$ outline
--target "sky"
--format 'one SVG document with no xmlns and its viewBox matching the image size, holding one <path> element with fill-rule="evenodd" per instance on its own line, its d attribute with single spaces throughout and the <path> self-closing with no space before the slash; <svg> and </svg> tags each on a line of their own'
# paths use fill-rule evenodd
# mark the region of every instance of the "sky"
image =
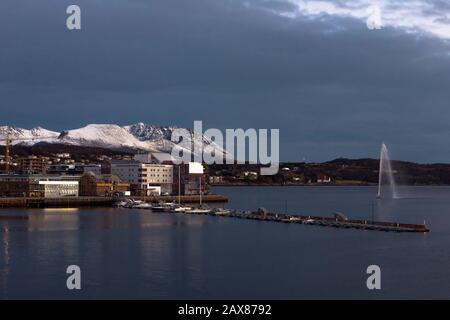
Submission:
<svg viewBox="0 0 450 320">
<path fill-rule="evenodd" d="M 0 5 L 0 124 L 28 128 L 39 126 L 58 131 L 82 127 L 90 123 L 111 123 L 126 125 L 138 122 L 193 127 L 193 120 L 202 120 L 205 128 L 257 128 L 280 129 L 281 159 L 285 161 L 325 161 L 340 157 L 361 158 L 378 156 L 381 143 L 386 141 L 393 159 L 426 162 L 450 162 L 450 2 L 443 0 L 325 0 L 319 1 L 291 0 L 1 0 Z M 82 30 L 70 31 L 66 28 L 66 8 L 73 3 L 81 7 Z"/>
</svg>

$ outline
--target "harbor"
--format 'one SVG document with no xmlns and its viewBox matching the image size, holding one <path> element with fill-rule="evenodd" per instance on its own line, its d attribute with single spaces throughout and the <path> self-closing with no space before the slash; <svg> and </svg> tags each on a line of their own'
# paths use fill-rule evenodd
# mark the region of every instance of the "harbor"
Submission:
<svg viewBox="0 0 450 320">
<path fill-rule="evenodd" d="M 35 197 L 10 197 L 0 198 L 0 208 L 63 208 L 86 207 L 111 207 L 117 200 L 118 198 L 101 196 L 83 197 L 61 197 L 57 198 Z M 170 202 L 176 200 L 182 203 L 190 203 L 199 202 L 200 197 L 197 195 L 183 195 L 179 196 L 151 196 L 133 197 L 134 199 L 147 202 Z M 202 201 L 206 203 L 223 203 L 228 202 L 228 198 L 226 196 L 214 194 L 209 194 L 207 195 L 203 195 Z"/>
<path fill-rule="evenodd" d="M 426 224 L 416 224 L 382 221 L 376 221 L 372 219 L 350 219 L 341 213 L 336 213 L 332 216 L 324 216 L 270 212 L 263 208 L 252 211 L 242 211 L 217 207 L 210 207 L 205 203 L 225 203 L 229 200 L 226 196 L 214 194 L 207 195 L 159 196 L 125 197 L 120 198 L 112 197 L 78 197 L 56 198 L 32 197 L 0 198 L 0 208 L 66 208 L 89 207 L 122 207 L 132 209 L 146 209 L 152 212 L 162 212 L 174 214 L 187 214 L 206 215 L 227 218 L 243 219 L 270 222 L 274 222 L 344 229 L 355 229 L 372 231 L 426 233 L 430 231 Z"/>
</svg>

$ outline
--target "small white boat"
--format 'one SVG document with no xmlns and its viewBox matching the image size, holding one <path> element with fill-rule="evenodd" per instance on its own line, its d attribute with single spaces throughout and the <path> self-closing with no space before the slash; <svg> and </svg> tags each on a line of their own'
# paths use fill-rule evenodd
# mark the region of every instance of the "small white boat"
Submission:
<svg viewBox="0 0 450 320">
<path fill-rule="evenodd" d="M 127 207 L 128 203 L 127 201 L 121 201 L 114 204 L 114 206 L 118 208 L 123 207 Z"/>
<path fill-rule="evenodd" d="M 288 220 L 293 221 L 301 221 L 302 219 L 298 217 L 290 217 L 290 219 Z"/>
<path fill-rule="evenodd" d="M 304 224 L 310 224 L 315 222 L 315 220 L 313 219 L 306 219 L 308 220 L 304 220 L 303 223 Z"/>
<path fill-rule="evenodd" d="M 172 210 L 175 212 L 181 213 L 185 213 L 185 212 L 193 209 L 191 207 L 179 206 L 181 207 L 176 207 Z"/>
<path fill-rule="evenodd" d="M 141 203 L 133 204 L 132 207 L 134 209 L 151 209 L 152 207 L 152 205 L 148 203 L 143 202 Z"/>
<path fill-rule="evenodd" d="M 231 213 L 231 210 L 222 208 L 218 208 L 213 211 L 213 213 L 216 215 L 227 215 Z"/>
<path fill-rule="evenodd" d="M 195 208 L 185 211 L 186 213 L 191 214 L 207 214 L 211 213 L 212 210 L 211 209 L 203 208 Z"/>
<path fill-rule="evenodd" d="M 152 211 L 157 212 L 174 212 L 174 211 L 178 206 L 174 203 L 158 203 L 160 204 L 155 204 L 151 206 Z"/>
</svg>

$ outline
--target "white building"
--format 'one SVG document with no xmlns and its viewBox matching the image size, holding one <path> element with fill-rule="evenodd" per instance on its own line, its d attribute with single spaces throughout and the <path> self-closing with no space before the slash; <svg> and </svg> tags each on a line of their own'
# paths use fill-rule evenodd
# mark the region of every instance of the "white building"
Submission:
<svg viewBox="0 0 450 320">
<path fill-rule="evenodd" d="M 136 188 L 143 191 L 147 195 L 153 193 L 172 194 L 173 174 L 173 166 L 169 165 L 149 163 L 144 163 L 134 160 L 125 161 L 121 160 L 111 161 L 111 174 L 116 175 Z M 159 186 L 161 189 L 154 188 Z"/>
<path fill-rule="evenodd" d="M 111 161 L 111 174 L 117 175 L 123 180 L 137 186 L 142 190 L 147 190 L 146 194 L 155 192 L 154 186 L 161 186 L 161 194 L 178 194 L 178 190 L 183 194 L 199 194 L 200 190 L 204 191 L 205 187 L 204 172 L 204 168 L 201 163 L 191 162 L 180 165 L 174 165 L 175 160 L 170 153 L 143 153 L 134 155 L 134 160 L 130 161 Z"/>
<path fill-rule="evenodd" d="M 44 197 L 49 198 L 74 197 L 78 197 L 79 193 L 79 181 L 39 181 L 38 184 L 42 189 Z"/>
</svg>

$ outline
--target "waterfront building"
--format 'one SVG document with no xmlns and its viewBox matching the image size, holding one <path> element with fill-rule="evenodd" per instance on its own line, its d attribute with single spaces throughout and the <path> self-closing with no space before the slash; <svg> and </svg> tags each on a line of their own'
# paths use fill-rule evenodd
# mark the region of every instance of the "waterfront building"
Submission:
<svg viewBox="0 0 450 320">
<path fill-rule="evenodd" d="M 195 162 L 191 162 L 187 164 L 175 165 L 173 166 L 174 170 L 173 176 L 174 178 L 173 189 L 175 193 L 178 193 L 178 188 L 180 188 L 180 194 L 185 195 L 195 195 L 200 194 L 200 192 L 204 193 L 205 191 L 206 184 L 203 165 Z"/>
<path fill-rule="evenodd" d="M 154 194 L 159 189 L 154 187 L 160 187 L 160 194 L 172 194 L 173 176 L 173 165 L 168 165 L 153 163 L 144 163 L 134 160 L 112 160 L 110 163 L 110 173 L 119 177 L 124 181 L 128 182 L 135 194 L 146 195 Z"/>
<path fill-rule="evenodd" d="M 123 181 L 118 177 L 114 175 L 97 175 L 89 171 L 82 176 L 79 183 L 79 196 L 112 196 L 117 193 L 124 194 L 130 190 L 130 184 Z"/>
<path fill-rule="evenodd" d="M 45 197 L 49 198 L 72 197 L 77 197 L 79 193 L 79 176 L 51 175 L 20 174 L 14 174 L 10 175 L 0 175 L 0 196 L 7 197 Z"/>
<path fill-rule="evenodd" d="M 78 197 L 79 193 L 79 181 L 57 180 L 39 180 L 38 183 L 39 188 L 38 189 L 41 197 L 50 198 L 73 197 Z"/>
<path fill-rule="evenodd" d="M 317 183 L 330 183 L 331 181 L 331 177 L 327 175 L 323 174 L 318 174 L 317 177 Z"/>
<path fill-rule="evenodd" d="M 206 183 L 205 179 L 204 166 L 200 163 L 194 162 L 190 162 L 186 164 L 174 164 L 175 160 L 170 153 L 155 152 L 157 153 L 136 154 L 134 159 L 141 162 L 148 161 L 152 163 L 156 163 L 161 165 L 172 166 L 173 176 L 172 194 L 191 195 L 200 194 L 200 192 L 205 192 Z M 162 190 L 163 194 L 166 190 Z"/>
<path fill-rule="evenodd" d="M 178 165 L 174 164 L 174 159 L 169 153 L 143 153 L 134 155 L 134 160 L 111 160 L 108 165 L 102 166 L 103 172 L 106 172 L 105 168 L 108 168 L 108 173 L 116 175 L 124 181 L 129 182 L 134 193 L 142 195 L 148 195 L 157 193 L 162 194 L 178 194 L 187 195 L 198 194 L 205 191 L 205 178 L 203 165 L 200 163 L 191 162 L 187 164 Z"/>
</svg>

